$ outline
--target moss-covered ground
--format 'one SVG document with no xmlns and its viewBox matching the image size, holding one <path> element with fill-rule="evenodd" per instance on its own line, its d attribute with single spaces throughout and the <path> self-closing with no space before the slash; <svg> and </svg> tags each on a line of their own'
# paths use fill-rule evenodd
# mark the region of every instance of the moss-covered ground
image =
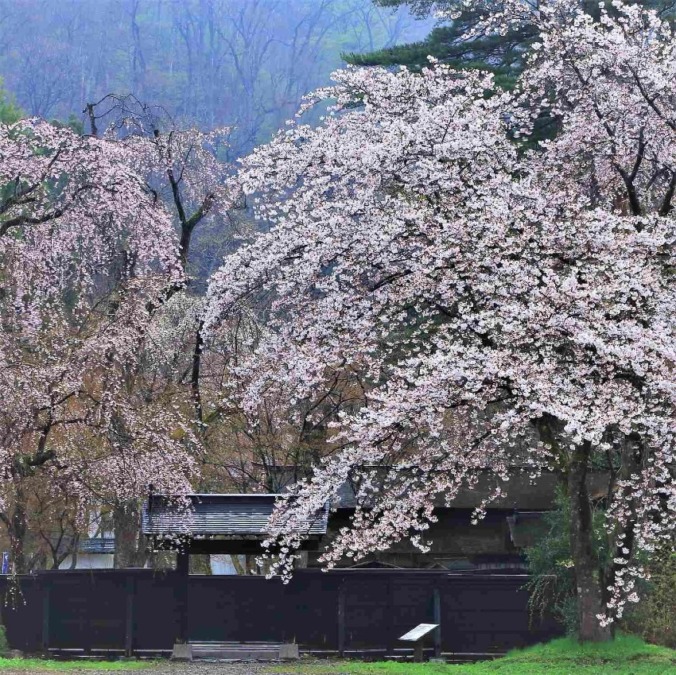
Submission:
<svg viewBox="0 0 676 675">
<path fill-rule="evenodd" d="M 35 658 L 0 658 L 0 670 L 7 671 L 80 671 L 84 670 L 101 671 L 124 671 L 146 669 L 153 667 L 158 662 L 129 660 L 119 661 L 87 660 L 55 660 Z"/>
<path fill-rule="evenodd" d="M 353 661 L 303 663 L 271 667 L 268 672 L 287 675 L 538 675 L 676 675 L 676 650 L 647 644 L 638 638 L 622 635 L 609 644 L 580 644 L 571 638 L 562 638 L 549 643 L 511 652 L 502 658 L 465 665 L 452 665 L 436 663 L 415 664 L 411 663 L 383 662 L 370 663 Z"/>
</svg>

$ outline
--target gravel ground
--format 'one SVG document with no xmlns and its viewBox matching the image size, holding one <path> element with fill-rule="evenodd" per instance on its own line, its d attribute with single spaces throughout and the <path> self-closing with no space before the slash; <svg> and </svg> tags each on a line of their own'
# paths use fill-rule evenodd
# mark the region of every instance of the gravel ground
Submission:
<svg viewBox="0 0 676 675">
<path fill-rule="evenodd" d="M 264 675 L 270 672 L 267 667 L 274 664 L 278 666 L 279 662 L 270 662 L 266 663 L 258 662 L 215 662 L 201 661 L 189 663 L 174 663 L 167 661 L 144 669 L 116 670 L 101 670 L 72 668 L 67 670 L 38 670 L 4 669 L 0 670 L 0 675 Z"/>
<path fill-rule="evenodd" d="M 137 671 L 132 675 L 143 675 L 145 672 L 148 675 L 263 675 L 269 671 L 266 666 L 271 664 L 251 662 L 241 663 L 211 662 L 199 661 L 197 662 L 180 664 L 174 663 L 163 664 L 148 670 Z"/>
</svg>

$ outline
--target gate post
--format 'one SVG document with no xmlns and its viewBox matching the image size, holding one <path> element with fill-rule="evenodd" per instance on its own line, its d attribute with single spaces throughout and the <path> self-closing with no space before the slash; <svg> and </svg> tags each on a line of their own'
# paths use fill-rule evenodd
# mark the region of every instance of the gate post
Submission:
<svg viewBox="0 0 676 675">
<path fill-rule="evenodd" d="M 46 575 L 41 575 L 40 584 L 42 587 L 42 650 L 47 654 L 49 649 L 50 637 L 50 585 L 47 581 Z"/>
<path fill-rule="evenodd" d="M 441 635 L 442 626 L 441 623 L 441 597 L 439 588 L 435 587 L 433 591 L 433 622 L 438 626 L 434 632 L 434 652 L 436 659 L 441 657 L 442 644 Z"/>
<path fill-rule="evenodd" d="M 189 572 L 189 554 L 188 550 L 182 550 L 177 553 L 177 562 L 176 566 L 177 578 L 177 586 L 175 590 L 175 595 L 179 612 L 179 633 L 177 643 L 188 643 L 188 594 Z"/>
<path fill-rule="evenodd" d="M 345 584 L 346 582 L 344 576 L 341 580 L 338 590 L 338 650 L 340 658 L 344 656 L 345 648 L 345 591 L 346 593 Z"/>
<path fill-rule="evenodd" d="M 387 577 L 387 617 L 386 622 L 387 628 L 386 651 L 386 655 L 394 655 L 396 641 L 395 628 L 395 614 L 394 591 L 393 577 L 389 575 Z"/>
<path fill-rule="evenodd" d="M 125 625 L 125 656 L 130 658 L 133 654 L 134 628 L 134 605 L 135 583 L 134 577 L 128 572 L 128 575 L 126 581 L 126 602 Z"/>
</svg>

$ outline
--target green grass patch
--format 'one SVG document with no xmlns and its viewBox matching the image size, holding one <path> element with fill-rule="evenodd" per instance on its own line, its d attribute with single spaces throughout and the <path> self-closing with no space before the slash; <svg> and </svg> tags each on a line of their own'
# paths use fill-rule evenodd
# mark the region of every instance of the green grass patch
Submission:
<svg viewBox="0 0 676 675">
<path fill-rule="evenodd" d="M 148 661 L 109 661 L 81 659 L 75 660 L 56 660 L 33 658 L 0 658 L 0 670 L 23 671 L 77 671 L 84 670 L 107 671 L 122 671 L 148 669 L 158 662 Z"/>
<path fill-rule="evenodd" d="M 269 668 L 270 673 L 294 675 L 500 675 L 600 675 L 676 675 L 676 650 L 647 644 L 637 637 L 620 636 L 611 643 L 599 644 L 580 644 L 571 638 L 563 638 L 521 650 L 514 650 L 504 657 L 494 660 L 465 665 L 453 665 L 430 663 L 420 664 L 388 662 L 369 663 L 353 661 L 302 663 Z"/>
</svg>

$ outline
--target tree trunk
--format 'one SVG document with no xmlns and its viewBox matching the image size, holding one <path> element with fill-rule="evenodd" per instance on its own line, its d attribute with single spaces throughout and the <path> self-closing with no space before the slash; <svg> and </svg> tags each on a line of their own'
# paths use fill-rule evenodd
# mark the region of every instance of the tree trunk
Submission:
<svg viewBox="0 0 676 675">
<path fill-rule="evenodd" d="M 25 546 L 25 541 L 28 528 L 25 495 L 19 484 L 17 485 L 14 497 L 14 509 L 10 521 L 8 529 L 11 551 L 11 563 L 16 574 L 24 574 L 29 572 L 27 562 Z"/>
<path fill-rule="evenodd" d="M 143 567 L 146 561 L 146 548 L 140 531 L 141 525 L 141 516 L 138 501 L 129 501 L 116 506 L 113 512 L 113 524 L 115 536 L 115 545 L 114 564 L 115 568 Z"/>
<path fill-rule="evenodd" d="M 576 448 L 569 468 L 568 489 L 571 510 L 570 538 L 572 559 L 574 566 L 578 603 L 579 641 L 601 642 L 609 640 L 613 637 L 610 627 L 602 627 L 597 616 L 604 610 L 598 560 L 593 547 L 593 532 L 592 511 L 586 483 L 586 477 L 591 451 L 591 445 L 586 442 Z"/>
<path fill-rule="evenodd" d="M 235 570 L 237 575 L 242 576 L 247 575 L 248 571 L 245 564 L 243 564 L 241 560 L 239 555 L 234 555 L 234 554 L 230 556 L 232 564 Z"/>
</svg>

